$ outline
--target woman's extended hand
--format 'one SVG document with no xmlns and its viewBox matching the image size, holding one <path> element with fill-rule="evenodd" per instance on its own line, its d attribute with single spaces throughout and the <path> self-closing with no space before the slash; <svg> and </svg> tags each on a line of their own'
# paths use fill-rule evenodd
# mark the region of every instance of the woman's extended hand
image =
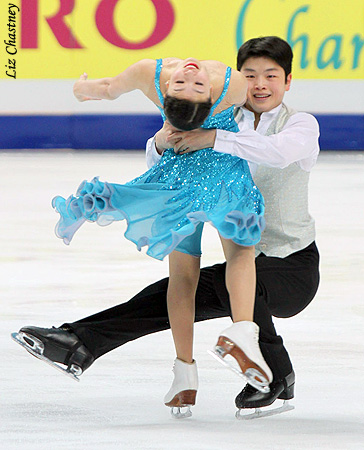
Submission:
<svg viewBox="0 0 364 450">
<path fill-rule="evenodd" d="M 174 144 L 174 151 L 178 154 L 182 154 L 206 148 L 209 148 L 214 146 L 216 135 L 216 129 L 205 129 L 199 128 L 194 130 L 188 131 L 179 131 L 178 136 L 179 140 Z"/>
<path fill-rule="evenodd" d="M 74 84 L 73 91 L 74 95 L 77 99 L 77 100 L 81 102 L 91 100 L 102 100 L 99 98 L 91 97 L 83 93 L 83 91 L 85 88 L 87 80 L 88 75 L 85 73 L 80 76 L 80 77 L 78 81 Z"/>
</svg>

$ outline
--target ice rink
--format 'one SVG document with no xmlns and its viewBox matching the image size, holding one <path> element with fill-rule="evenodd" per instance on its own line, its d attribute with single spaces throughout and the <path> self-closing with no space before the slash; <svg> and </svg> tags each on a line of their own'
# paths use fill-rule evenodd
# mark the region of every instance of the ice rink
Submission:
<svg viewBox="0 0 364 450">
<path fill-rule="evenodd" d="M 80 450 L 136 450 L 143 449 L 214 450 L 247 449 L 272 450 L 321 449 L 364 449 L 364 152 L 322 152 L 311 176 L 311 212 L 317 222 L 317 242 L 321 255 L 321 286 L 313 303 L 296 318 L 275 320 L 279 334 L 283 335 L 296 372 L 295 410 L 276 416 L 247 421 L 235 420 L 234 398 L 244 385 L 241 379 L 218 364 L 207 353 L 214 343 L 219 332 L 230 323 L 230 319 L 220 319 L 197 324 L 195 330 L 195 357 L 199 365 L 200 387 L 192 419 L 174 420 L 162 400 L 172 381 L 173 345 L 169 330 L 128 344 L 102 357 L 76 382 L 34 358 L 10 339 L 10 334 L 25 325 L 50 326 L 72 321 L 127 300 L 147 284 L 167 275 L 167 261 L 159 262 L 137 252 L 133 244 L 123 238 L 124 222 L 103 228 L 87 223 L 77 234 L 69 248 L 56 238 L 53 231 L 58 217 L 49 205 L 53 196 L 73 194 L 80 181 L 99 175 L 101 180 L 124 182 L 145 171 L 144 152 L 76 152 L 52 151 L 46 152 L 1 152 L 0 157 L 2 206 L 1 213 L 1 289 L 0 346 L 1 353 L 0 450 L 62 450 L 70 448 Z M 214 230 L 206 225 L 203 240 L 203 266 L 223 260 L 219 241 Z"/>
</svg>

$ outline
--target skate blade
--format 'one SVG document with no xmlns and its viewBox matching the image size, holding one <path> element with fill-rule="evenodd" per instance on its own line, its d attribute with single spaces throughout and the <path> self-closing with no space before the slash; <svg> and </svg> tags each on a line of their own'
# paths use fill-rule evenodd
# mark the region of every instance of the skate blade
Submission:
<svg viewBox="0 0 364 450">
<path fill-rule="evenodd" d="M 296 408 L 292 405 L 291 405 L 286 399 L 281 407 L 280 407 L 268 410 L 258 408 L 257 407 L 253 413 L 244 414 L 243 411 L 249 411 L 246 409 L 240 409 L 236 412 L 235 417 L 239 420 L 253 420 L 253 419 L 265 417 L 277 415 L 286 412 L 287 412 L 292 410 Z"/>
<path fill-rule="evenodd" d="M 171 414 L 173 418 L 177 419 L 181 419 L 188 418 L 192 416 L 192 412 L 189 406 L 185 407 L 172 407 L 171 410 Z"/>
<path fill-rule="evenodd" d="M 215 349 L 213 350 L 208 350 L 208 353 L 216 359 L 220 363 L 231 370 L 239 376 L 246 382 L 262 393 L 269 393 L 270 391 L 269 386 L 262 386 L 262 384 L 256 381 L 255 376 L 257 375 L 261 377 L 260 373 L 254 369 L 248 369 L 245 375 L 243 372 L 228 361 Z"/>
<path fill-rule="evenodd" d="M 70 370 L 63 368 L 61 365 L 54 362 L 49 359 L 42 354 L 44 350 L 44 344 L 38 339 L 33 336 L 28 335 L 22 332 L 17 333 L 12 333 L 11 338 L 17 343 L 27 350 L 30 354 L 43 361 L 54 368 L 58 370 L 64 374 L 79 382 L 80 380 L 78 375 L 82 374 L 80 372 L 81 369 L 77 366 L 72 365 Z M 32 347 L 30 344 L 25 339 L 26 338 L 34 343 Z"/>
</svg>

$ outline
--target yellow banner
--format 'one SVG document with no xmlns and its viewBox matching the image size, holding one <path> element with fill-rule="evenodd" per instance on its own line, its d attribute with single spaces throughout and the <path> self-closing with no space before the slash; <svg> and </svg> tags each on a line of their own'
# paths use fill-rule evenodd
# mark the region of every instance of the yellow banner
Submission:
<svg viewBox="0 0 364 450">
<path fill-rule="evenodd" d="M 49 78 L 55 79 L 76 78 L 85 71 L 92 78 L 115 75 L 134 62 L 143 58 L 156 58 L 174 56 L 183 58 L 191 56 L 201 59 L 216 59 L 235 67 L 237 49 L 246 39 L 266 35 L 277 35 L 288 41 L 294 50 L 293 76 L 297 79 L 364 79 L 364 2 L 359 0 L 332 1 L 328 0 L 96 0 L 15 0 L 8 2 L 2 0 L 0 8 L 0 27 L 3 43 L 0 52 L 2 69 L 0 77 L 4 79 Z"/>
</svg>

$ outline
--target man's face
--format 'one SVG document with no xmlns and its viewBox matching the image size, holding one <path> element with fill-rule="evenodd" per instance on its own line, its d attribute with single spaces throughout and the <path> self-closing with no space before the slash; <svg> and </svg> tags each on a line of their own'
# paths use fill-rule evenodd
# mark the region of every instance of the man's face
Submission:
<svg viewBox="0 0 364 450">
<path fill-rule="evenodd" d="M 292 76 L 293 75 L 289 74 L 286 82 L 284 69 L 270 58 L 262 57 L 252 57 L 247 59 L 239 71 L 244 74 L 247 79 L 248 83 L 247 101 L 245 105 L 246 108 L 258 114 L 272 110 L 282 102 L 285 92 L 289 90 Z"/>
</svg>

